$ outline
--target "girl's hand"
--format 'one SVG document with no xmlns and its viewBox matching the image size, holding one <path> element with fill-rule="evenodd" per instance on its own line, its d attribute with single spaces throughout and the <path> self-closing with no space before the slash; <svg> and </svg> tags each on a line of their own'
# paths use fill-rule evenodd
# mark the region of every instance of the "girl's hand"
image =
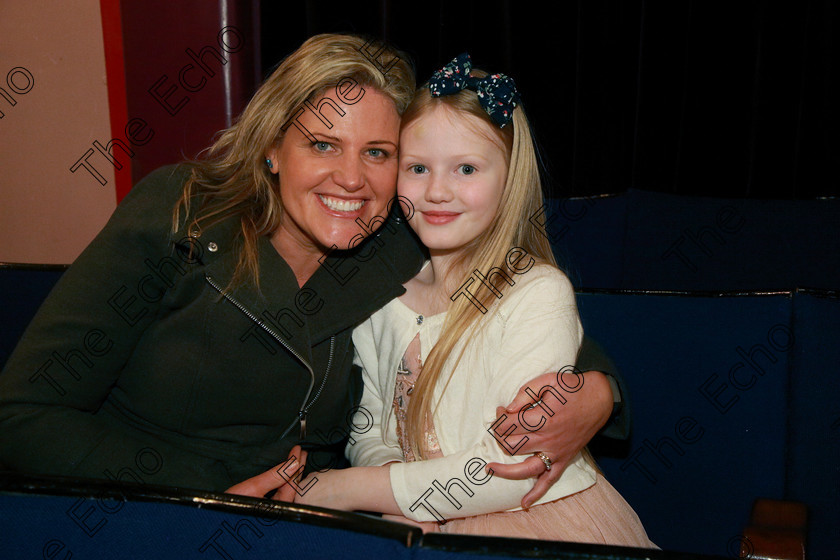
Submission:
<svg viewBox="0 0 840 560">
<path fill-rule="evenodd" d="M 295 479 L 303 469 L 306 459 L 306 452 L 302 451 L 300 445 L 296 445 L 291 449 L 288 459 L 274 468 L 237 484 L 226 490 L 227 493 L 263 498 L 273 490 L 277 490 L 272 499 L 282 501 L 293 502 L 302 487 L 296 483 Z"/>
<path fill-rule="evenodd" d="M 401 514 L 392 492 L 390 484 L 389 465 L 374 467 L 356 467 L 313 473 L 297 484 L 304 490 L 295 497 L 298 503 L 348 511 L 358 510 L 388 514 Z"/>
<path fill-rule="evenodd" d="M 339 469 L 322 472 L 314 472 L 299 482 L 301 490 L 295 498 L 296 503 L 347 511 L 352 511 L 355 507 L 352 490 L 350 481 L 346 480 L 349 469 Z"/>
</svg>

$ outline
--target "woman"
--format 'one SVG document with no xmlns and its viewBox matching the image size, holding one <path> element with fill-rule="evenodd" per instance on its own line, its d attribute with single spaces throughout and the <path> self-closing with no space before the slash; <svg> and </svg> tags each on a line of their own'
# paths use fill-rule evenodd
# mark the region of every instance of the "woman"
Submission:
<svg viewBox="0 0 840 560">
<path fill-rule="evenodd" d="M 335 465 L 360 391 L 359 373 L 352 370 L 351 329 L 403 290 L 400 285 L 420 269 L 423 255 L 403 224 L 386 223 L 372 239 L 359 243 L 384 219 L 395 191 L 399 120 L 414 91 L 414 75 L 403 54 L 387 46 L 378 51 L 362 38 L 349 35 L 320 35 L 307 40 L 260 87 L 236 124 L 224 133 L 199 163 L 158 170 L 138 184 L 120 205 L 105 228 L 75 262 L 44 303 L 0 375 L 0 464 L 17 471 L 134 481 L 221 491 L 274 465 L 298 442 L 321 446 L 308 460 L 318 466 Z M 574 454 L 604 423 L 612 407 L 604 375 L 591 374 L 585 390 L 595 395 L 587 406 L 557 415 L 520 452 L 542 451 L 561 463 Z M 532 477 L 542 461 L 531 458 L 507 475 Z M 512 405 L 521 406 L 527 398 L 523 393 Z M 541 479 L 547 488 L 554 473 Z M 582 429 L 564 429 L 571 422 Z"/>
</svg>

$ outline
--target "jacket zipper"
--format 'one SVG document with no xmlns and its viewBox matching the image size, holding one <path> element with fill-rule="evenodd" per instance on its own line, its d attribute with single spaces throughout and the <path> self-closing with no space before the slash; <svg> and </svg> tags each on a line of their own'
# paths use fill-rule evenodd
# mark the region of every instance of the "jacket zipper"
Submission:
<svg viewBox="0 0 840 560">
<path fill-rule="evenodd" d="M 314 385 L 315 380 L 314 371 L 310 364 L 264 322 L 257 317 L 234 298 L 225 292 L 213 279 L 210 275 L 205 274 L 206 281 L 220 294 L 276 340 L 300 361 L 309 371 L 311 379 L 308 389 L 298 413 L 300 425 L 300 439 L 304 440 L 306 436 L 306 416 L 309 409 L 319 397 L 325 385 L 332 363 L 334 352 L 335 335 L 330 338 L 330 352 L 326 371 L 320 387 L 312 401 L 306 405 Z M 296 422 L 292 422 L 279 438 L 282 439 L 291 429 Z"/>
<path fill-rule="evenodd" d="M 324 387 L 331 368 L 331 364 L 333 359 L 334 352 L 335 336 L 331 336 L 330 343 L 330 350 L 327 367 L 325 373 L 324 377 L 320 386 L 316 394 L 310 403 L 303 409 L 302 413 L 305 415 L 311 407 L 316 402 L 320 395 Z"/>
<path fill-rule="evenodd" d="M 326 370 L 320 386 L 315 396 L 311 402 L 303 408 L 298 413 L 301 429 L 301 439 L 305 438 L 306 432 L 307 416 L 309 408 L 311 408 L 319 397 L 324 387 L 329 374 L 334 352 L 334 348 L 335 336 L 332 336 L 330 340 L 330 353 Z"/>
</svg>

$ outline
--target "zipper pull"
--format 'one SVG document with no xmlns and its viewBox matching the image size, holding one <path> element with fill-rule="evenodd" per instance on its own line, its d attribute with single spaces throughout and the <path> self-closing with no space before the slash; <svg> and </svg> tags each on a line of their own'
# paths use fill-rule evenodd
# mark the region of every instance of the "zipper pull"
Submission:
<svg viewBox="0 0 840 560">
<path fill-rule="evenodd" d="M 303 440 L 306 438 L 306 411 L 303 410 L 299 411 L 300 431 L 300 439 Z"/>
</svg>

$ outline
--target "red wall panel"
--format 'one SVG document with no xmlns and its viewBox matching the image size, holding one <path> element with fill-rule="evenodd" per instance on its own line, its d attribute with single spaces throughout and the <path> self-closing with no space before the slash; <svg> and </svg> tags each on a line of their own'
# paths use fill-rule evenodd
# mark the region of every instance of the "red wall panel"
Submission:
<svg viewBox="0 0 840 560">
<path fill-rule="evenodd" d="M 259 80 L 258 0 L 231 5 L 223 0 L 216 3 L 194 0 L 182 0 L 176 3 L 160 0 L 101 0 L 106 49 L 112 141 L 102 147 L 109 153 L 117 172 L 116 188 L 119 201 L 134 183 L 159 166 L 191 158 L 211 144 L 216 133 L 229 126 L 247 102 Z"/>
</svg>

